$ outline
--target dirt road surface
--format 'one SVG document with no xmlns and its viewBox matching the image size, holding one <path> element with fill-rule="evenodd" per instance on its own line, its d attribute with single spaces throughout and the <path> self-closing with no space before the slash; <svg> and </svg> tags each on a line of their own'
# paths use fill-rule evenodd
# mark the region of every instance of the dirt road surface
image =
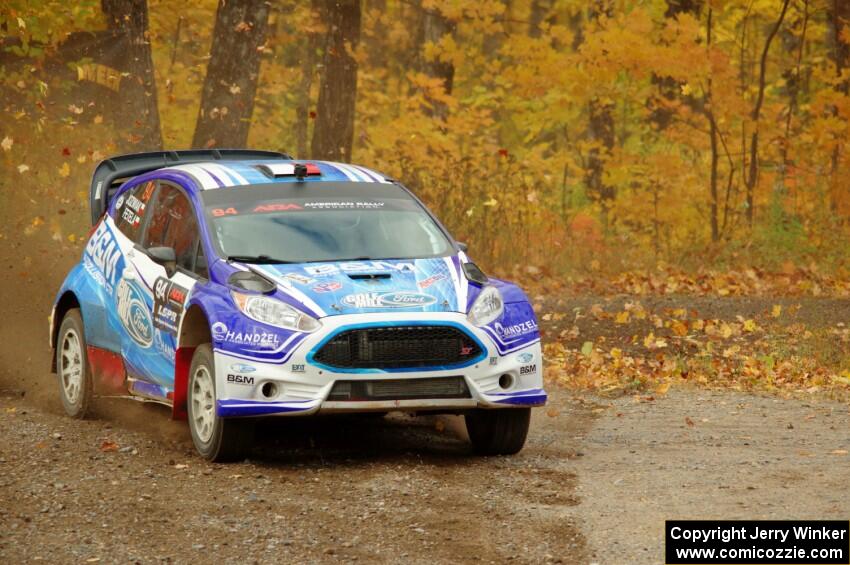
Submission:
<svg viewBox="0 0 850 565">
<path fill-rule="evenodd" d="M 62 415 L 46 346 L 46 321 L 53 292 L 75 256 L 62 257 L 48 271 L 39 260 L 22 272 L 15 254 L 35 255 L 40 251 L 7 245 L 0 252 L 0 510 L 0 562 L 101 563 L 188 563 L 214 558 L 222 562 L 469 562 L 660 563 L 663 559 L 663 520 L 678 518 L 849 518 L 850 502 L 844 494 L 850 481 L 850 412 L 847 405 L 820 399 L 786 400 L 752 395 L 674 388 L 664 397 L 629 396 L 611 400 L 578 395 L 551 386 L 551 405 L 535 411 L 527 448 L 514 458 L 481 458 L 471 455 L 459 418 L 364 418 L 276 421 L 265 427 L 249 460 L 233 465 L 211 465 L 195 457 L 185 423 L 169 421 L 163 407 L 121 400 L 99 400 L 94 419 L 76 422 Z M 824 310 L 847 308 L 829 303 Z"/>
</svg>

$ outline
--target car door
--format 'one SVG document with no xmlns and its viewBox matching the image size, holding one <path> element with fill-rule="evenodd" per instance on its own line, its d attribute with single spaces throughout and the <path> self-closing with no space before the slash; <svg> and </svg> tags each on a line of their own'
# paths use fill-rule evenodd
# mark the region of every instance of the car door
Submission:
<svg viewBox="0 0 850 565">
<path fill-rule="evenodd" d="M 148 300 L 144 300 L 145 312 L 136 312 L 130 316 L 147 317 L 139 326 L 150 327 L 149 346 L 136 356 L 137 362 L 128 367 L 132 390 L 140 394 L 157 397 L 166 396 L 173 388 L 174 365 L 177 335 L 189 295 L 197 282 L 207 276 L 196 214 L 188 196 L 182 188 L 167 182 L 159 182 L 140 240 L 128 254 L 128 259 L 143 286 L 149 293 Z M 151 248 L 166 247 L 174 250 L 176 264 L 164 266 L 151 257 Z"/>
</svg>

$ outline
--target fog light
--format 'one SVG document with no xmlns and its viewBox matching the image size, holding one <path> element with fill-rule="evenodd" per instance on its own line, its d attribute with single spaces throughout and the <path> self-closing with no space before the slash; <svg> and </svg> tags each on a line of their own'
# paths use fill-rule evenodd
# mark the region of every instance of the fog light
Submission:
<svg viewBox="0 0 850 565">
<path fill-rule="evenodd" d="M 275 398 L 278 394 L 278 388 L 276 384 L 272 382 L 265 382 L 261 388 L 261 392 L 263 396 L 270 399 Z"/>
<path fill-rule="evenodd" d="M 514 379 L 513 375 L 509 374 L 504 374 L 500 376 L 498 383 L 500 387 L 505 390 L 512 388 L 514 384 Z"/>
</svg>

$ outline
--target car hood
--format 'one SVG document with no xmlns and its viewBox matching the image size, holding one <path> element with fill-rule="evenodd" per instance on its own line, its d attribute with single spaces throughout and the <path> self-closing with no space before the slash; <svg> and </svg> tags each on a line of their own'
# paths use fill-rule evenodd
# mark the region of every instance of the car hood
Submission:
<svg viewBox="0 0 850 565">
<path fill-rule="evenodd" d="M 422 259 L 308 263 L 303 264 L 249 265 L 251 269 L 276 282 L 286 297 L 299 303 L 317 317 L 372 312 L 466 312 L 470 289 L 456 256 Z"/>
</svg>

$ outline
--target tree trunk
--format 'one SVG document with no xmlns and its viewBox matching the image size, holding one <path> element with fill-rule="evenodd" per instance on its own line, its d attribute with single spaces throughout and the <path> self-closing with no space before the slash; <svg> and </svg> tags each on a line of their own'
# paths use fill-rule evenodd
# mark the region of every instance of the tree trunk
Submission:
<svg viewBox="0 0 850 565">
<path fill-rule="evenodd" d="M 162 141 L 148 27 L 148 13 L 146 0 L 102 0 L 101 5 L 109 26 L 117 41 L 122 41 L 126 48 L 125 58 L 126 64 L 122 70 L 126 73 L 120 80 L 119 97 L 123 115 L 133 117 L 133 126 L 131 141 L 141 149 L 154 150 L 162 148 Z"/>
<path fill-rule="evenodd" d="M 678 99 L 683 98 L 681 87 L 682 83 L 668 76 L 660 76 L 652 74 L 652 83 L 657 86 L 658 94 L 655 98 L 658 102 L 654 103 L 650 116 L 651 120 L 659 130 L 667 129 L 673 117 L 673 112 L 666 106 L 666 102 L 671 102 Z M 698 19 L 702 8 L 702 0 L 667 0 L 666 18 L 674 19 L 683 14 L 690 14 Z M 696 103 L 692 97 L 684 97 L 686 103 L 695 109 Z"/>
<path fill-rule="evenodd" d="M 589 197 L 599 203 L 601 208 L 603 226 L 606 231 L 609 227 L 609 213 L 615 197 L 615 188 L 605 182 L 604 175 L 605 165 L 615 144 L 614 115 L 613 117 L 614 105 L 610 102 L 606 102 L 596 97 L 589 102 L 589 120 L 587 134 L 588 139 L 595 142 L 588 153 L 586 162 L 585 181 Z M 590 21 L 596 23 L 601 15 L 610 16 L 612 8 L 610 2 L 601 2 L 590 9 Z"/>
<path fill-rule="evenodd" d="M 437 8 L 425 9 L 421 19 L 419 34 L 417 65 L 419 71 L 431 77 L 441 79 L 445 94 L 452 94 L 455 69 L 452 63 L 435 59 L 431 60 L 426 59 L 424 46 L 428 43 L 439 44 L 444 37 L 454 35 L 456 28 L 456 23 L 450 20 Z M 446 119 L 447 111 L 445 104 L 437 100 L 429 100 L 431 106 L 425 109 L 427 115 L 442 119 Z"/>
<path fill-rule="evenodd" d="M 709 74 L 706 91 L 704 107 L 709 121 L 710 131 L 711 157 L 710 180 L 710 214 L 711 234 L 712 242 L 719 242 L 718 201 L 718 166 L 719 160 L 718 137 L 718 131 L 716 121 L 714 117 L 712 102 L 712 96 L 713 92 L 712 83 L 712 76 Z M 707 21 L 707 55 L 710 56 L 712 36 L 712 26 L 713 10 L 709 7 Z"/>
<path fill-rule="evenodd" d="M 540 25 L 547 19 L 552 8 L 552 0 L 532 0 L 530 8 L 528 32 L 528 35 L 533 38 L 539 38 L 541 35 Z"/>
<path fill-rule="evenodd" d="M 830 0 L 828 17 L 830 24 L 830 33 L 832 45 L 831 55 L 836 68 L 836 75 L 840 78 L 845 70 L 850 66 L 850 45 L 842 39 L 842 35 L 850 31 L 850 3 L 845 0 Z M 837 213 L 841 197 L 839 193 L 843 187 L 839 173 L 839 166 L 841 158 L 841 144 L 836 143 L 831 156 L 830 204 L 833 211 Z M 850 93 L 850 81 L 846 78 L 837 82 L 835 89 L 846 96 Z M 833 113 L 837 115 L 837 109 L 833 109 Z"/>
<path fill-rule="evenodd" d="M 253 111 L 260 66 L 260 50 L 265 41 L 268 26 L 269 6 L 265 0 L 219 0 L 209 63 L 203 88 L 199 113 L 193 139 L 193 146 L 197 148 L 219 147 L 240 148 L 246 145 Z"/>
<path fill-rule="evenodd" d="M 323 71 L 311 148 L 312 158 L 350 161 L 353 141 L 358 66 L 353 54 L 359 44 L 361 15 L 360 0 L 324 0 L 324 12 L 328 29 L 325 43 Z"/>
<path fill-rule="evenodd" d="M 772 28 L 765 42 L 760 61 L 759 77 L 757 98 L 751 114 L 754 129 L 751 135 L 749 169 L 745 179 L 747 208 L 746 215 L 748 225 L 752 228 L 754 216 L 754 193 L 758 178 L 758 160 L 759 126 L 760 113 L 764 99 L 764 92 L 766 85 L 766 74 L 767 58 L 771 44 L 785 18 L 790 0 L 784 0 L 779 17 Z"/>
<path fill-rule="evenodd" d="M 308 156 L 308 146 L 309 140 L 308 136 L 311 98 L 311 93 L 316 66 L 316 52 L 319 46 L 319 33 L 308 33 L 304 45 L 304 51 L 301 62 L 301 75 L 297 93 L 295 133 L 297 153 L 297 157 L 302 158 Z M 322 19 L 321 3 L 317 0 L 311 0 L 312 17 L 318 20 Z"/>
</svg>

